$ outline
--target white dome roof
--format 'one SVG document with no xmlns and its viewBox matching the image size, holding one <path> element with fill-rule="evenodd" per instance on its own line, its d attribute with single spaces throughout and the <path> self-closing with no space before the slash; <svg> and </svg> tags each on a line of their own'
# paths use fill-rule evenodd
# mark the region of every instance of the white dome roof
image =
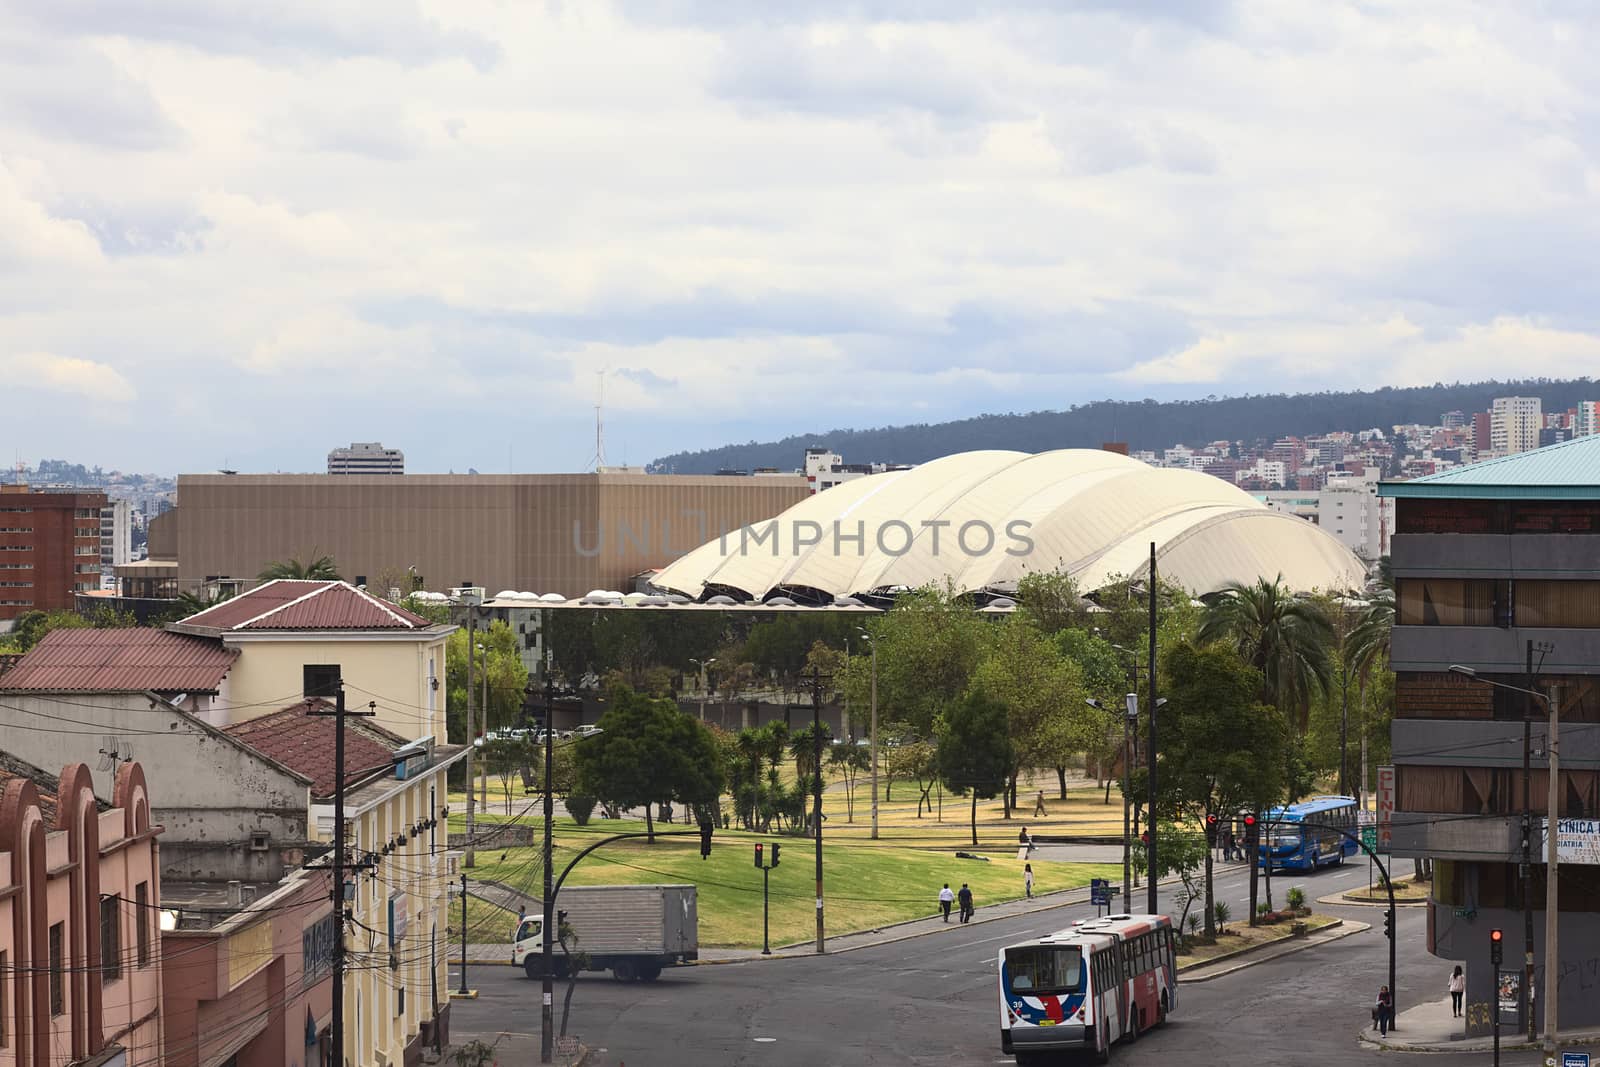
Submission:
<svg viewBox="0 0 1600 1067">
<path fill-rule="evenodd" d="M 1154 468 L 1120 454 L 1091 450 L 1062 450 L 1038 454 L 986 450 L 943 457 L 918 467 L 859 478 L 809 497 L 775 518 L 706 543 L 668 566 L 653 581 L 654 586 L 698 598 L 710 592 L 738 591 L 745 599 L 764 599 L 775 593 L 797 593 L 813 599 L 953 582 L 958 591 L 1011 592 L 1028 571 L 1066 571 L 1088 592 L 1119 576 L 1136 577 L 1148 572 L 1149 544 L 1156 542 L 1159 572 L 1196 595 L 1212 592 L 1230 582 L 1278 576 L 1297 591 L 1357 588 L 1366 580 L 1363 564 L 1331 535 L 1303 519 L 1273 511 L 1234 485 L 1200 472 Z"/>
</svg>

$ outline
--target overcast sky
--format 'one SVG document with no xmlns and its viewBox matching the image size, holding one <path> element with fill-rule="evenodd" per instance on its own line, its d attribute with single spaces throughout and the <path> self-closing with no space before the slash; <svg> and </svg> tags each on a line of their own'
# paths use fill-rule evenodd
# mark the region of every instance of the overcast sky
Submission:
<svg viewBox="0 0 1600 1067">
<path fill-rule="evenodd" d="M 604 373 L 609 463 L 807 430 L 1053 408 L 1102 397 L 1164 397 L 1600 372 L 1600 29 L 1588 3 L 1338 2 L 831 0 L 373 0 L 0 0 L 0 448 L 31 463 L 44 455 L 132 470 L 319 470 L 330 446 L 370 438 L 406 449 L 410 470 L 583 470 L 594 457 L 593 404 Z"/>
</svg>

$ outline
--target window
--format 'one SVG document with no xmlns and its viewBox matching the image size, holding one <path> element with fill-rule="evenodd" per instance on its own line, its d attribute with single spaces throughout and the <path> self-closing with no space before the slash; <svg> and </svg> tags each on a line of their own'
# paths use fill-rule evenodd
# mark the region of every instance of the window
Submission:
<svg viewBox="0 0 1600 1067">
<path fill-rule="evenodd" d="M 1402 579 L 1397 582 L 1397 622 L 1401 625 L 1486 626 L 1494 625 L 1506 602 L 1501 589 L 1506 583 L 1489 580 L 1433 579 Z"/>
<path fill-rule="evenodd" d="M 137 942 L 137 961 L 140 968 L 148 967 L 150 960 L 150 924 L 151 918 L 148 882 L 139 882 L 136 887 L 136 912 L 134 918 Z"/>
<path fill-rule="evenodd" d="M 48 939 L 49 994 L 49 1012 L 52 1017 L 64 1014 L 64 986 L 63 963 L 64 923 L 56 923 L 49 926 Z"/>
<path fill-rule="evenodd" d="M 1058 995 L 1083 991 L 1083 969 L 1081 952 L 1077 947 L 1045 945 L 1008 949 L 1006 953 L 1006 966 L 1010 979 L 1010 992 L 1014 994 L 1041 995 Z"/>
<path fill-rule="evenodd" d="M 108 897 L 102 897 L 100 903 L 100 943 L 103 978 L 108 981 L 117 979 L 121 976 L 120 941 L 120 896 L 113 895 Z"/>
<path fill-rule="evenodd" d="M 1600 628 L 1600 581 L 1558 581 L 1520 580 L 1515 585 L 1515 621 L 1518 626 L 1545 627 Z"/>
<path fill-rule="evenodd" d="M 336 696 L 340 680 L 340 665 L 306 664 L 303 668 L 303 695 L 308 698 L 315 697 L 332 698 Z"/>
</svg>

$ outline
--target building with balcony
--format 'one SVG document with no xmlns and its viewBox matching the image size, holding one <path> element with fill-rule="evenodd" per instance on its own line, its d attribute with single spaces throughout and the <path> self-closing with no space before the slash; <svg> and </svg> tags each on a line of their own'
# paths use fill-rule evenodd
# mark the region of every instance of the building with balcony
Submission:
<svg viewBox="0 0 1600 1067">
<path fill-rule="evenodd" d="M 101 512 L 108 502 L 105 493 L 32 489 L 25 485 L 0 485 L 0 624 L 30 611 L 72 610 L 76 593 L 100 589 L 101 566 Z"/>
<path fill-rule="evenodd" d="M 401 475 L 405 474 L 403 453 L 400 449 L 384 448 L 381 442 L 354 442 L 350 446 L 336 448 L 330 451 L 327 458 L 327 475 Z"/>
<path fill-rule="evenodd" d="M 1532 908 L 1540 976 L 1545 958 L 1546 867 L 1543 835 L 1546 818 L 1592 820 L 1600 815 L 1600 437 L 1591 436 L 1406 482 L 1383 483 L 1378 492 L 1396 503 L 1396 528 L 1390 551 L 1397 596 L 1391 655 L 1396 684 L 1392 740 L 1396 784 L 1391 844 L 1395 855 L 1432 859 L 1434 868 L 1427 947 L 1434 955 L 1466 964 L 1469 1035 L 1487 1034 L 1496 1002 L 1496 977 L 1489 961 L 1489 930 L 1499 928 L 1520 947 L 1524 908 Z M 1558 1018 L 1563 1029 L 1600 1025 L 1600 997 L 1594 996 L 1594 961 L 1600 949 L 1600 833 L 1584 833 L 1582 823 L 1568 823 L 1561 836 L 1597 840 L 1560 861 Z M 1493 683 L 1552 694 L 1560 709 L 1559 810 L 1549 812 L 1545 706 L 1541 702 Z M 1523 885 L 1523 816 L 1529 817 L 1530 877 Z M 1504 968 L 1520 971 L 1521 952 L 1508 946 Z M 1523 774 L 1524 731 L 1531 740 L 1532 774 Z M 1471 668 L 1477 679 L 1450 672 L 1452 664 Z M 1513 1032 L 1519 1021 L 1501 1015 Z"/>
</svg>

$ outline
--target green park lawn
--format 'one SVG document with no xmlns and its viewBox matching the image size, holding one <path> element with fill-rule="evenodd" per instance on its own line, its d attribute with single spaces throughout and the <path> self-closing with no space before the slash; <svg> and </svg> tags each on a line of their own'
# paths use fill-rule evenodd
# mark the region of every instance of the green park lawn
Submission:
<svg viewBox="0 0 1600 1067">
<path fill-rule="evenodd" d="M 606 845 L 583 859 L 568 878 L 568 884 L 684 883 L 697 885 L 701 943 L 711 946 L 758 948 L 762 945 L 762 876 L 753 863 L 753 844 L 782 844 L 781 864 L 770 873 L 771 943 L 775 946 L 807 940 L 815 934 L 814 846 L 811 839 L 717 830 L 710 859 L 701 859 L 698 836 L 691 827 L 675 824 L 668 829 L 692 832 L 687 836 L 665 838 L 652 845 L 639 838 Z M 1009 846 L 990 851 L 989 862 L 957 858 L 950 852 L 910 847 L 887 839 L 876 842 L 824 841 L 826 926 L 831 934 L 871 929 L 937 913 L 937 894 L 944 882 L 970 884 L 979 907 L 1023 896 L 1022 863 L 1014 858 L 1014 836 Z M 500 882 L 536 896 L 542 885 L 538 848 L 480 849 L 469 877 Z M 641 821 L 593 819 L 586 828 L 558 818 L 554 828 L 558 872 L 579 850 L 608 834 L 644 830 Z M 1034 861 L 1036 893 L 1086 886 L 1091 878 L 1115 875 L 1111 865 Z M 453 803 L 451 825 L 457 830 L 457 809 Z"/>
<path fill-rule="evenodd" d="M 469 894 L 466 919 L 468 942 L 476 944 L 509 944 L 517 921 L 516 913 Z M 452 945 L 461 943 L 462 917 L 459 896 L 452 896 L 449 916 L 449 940 Z"/>
</svg>

